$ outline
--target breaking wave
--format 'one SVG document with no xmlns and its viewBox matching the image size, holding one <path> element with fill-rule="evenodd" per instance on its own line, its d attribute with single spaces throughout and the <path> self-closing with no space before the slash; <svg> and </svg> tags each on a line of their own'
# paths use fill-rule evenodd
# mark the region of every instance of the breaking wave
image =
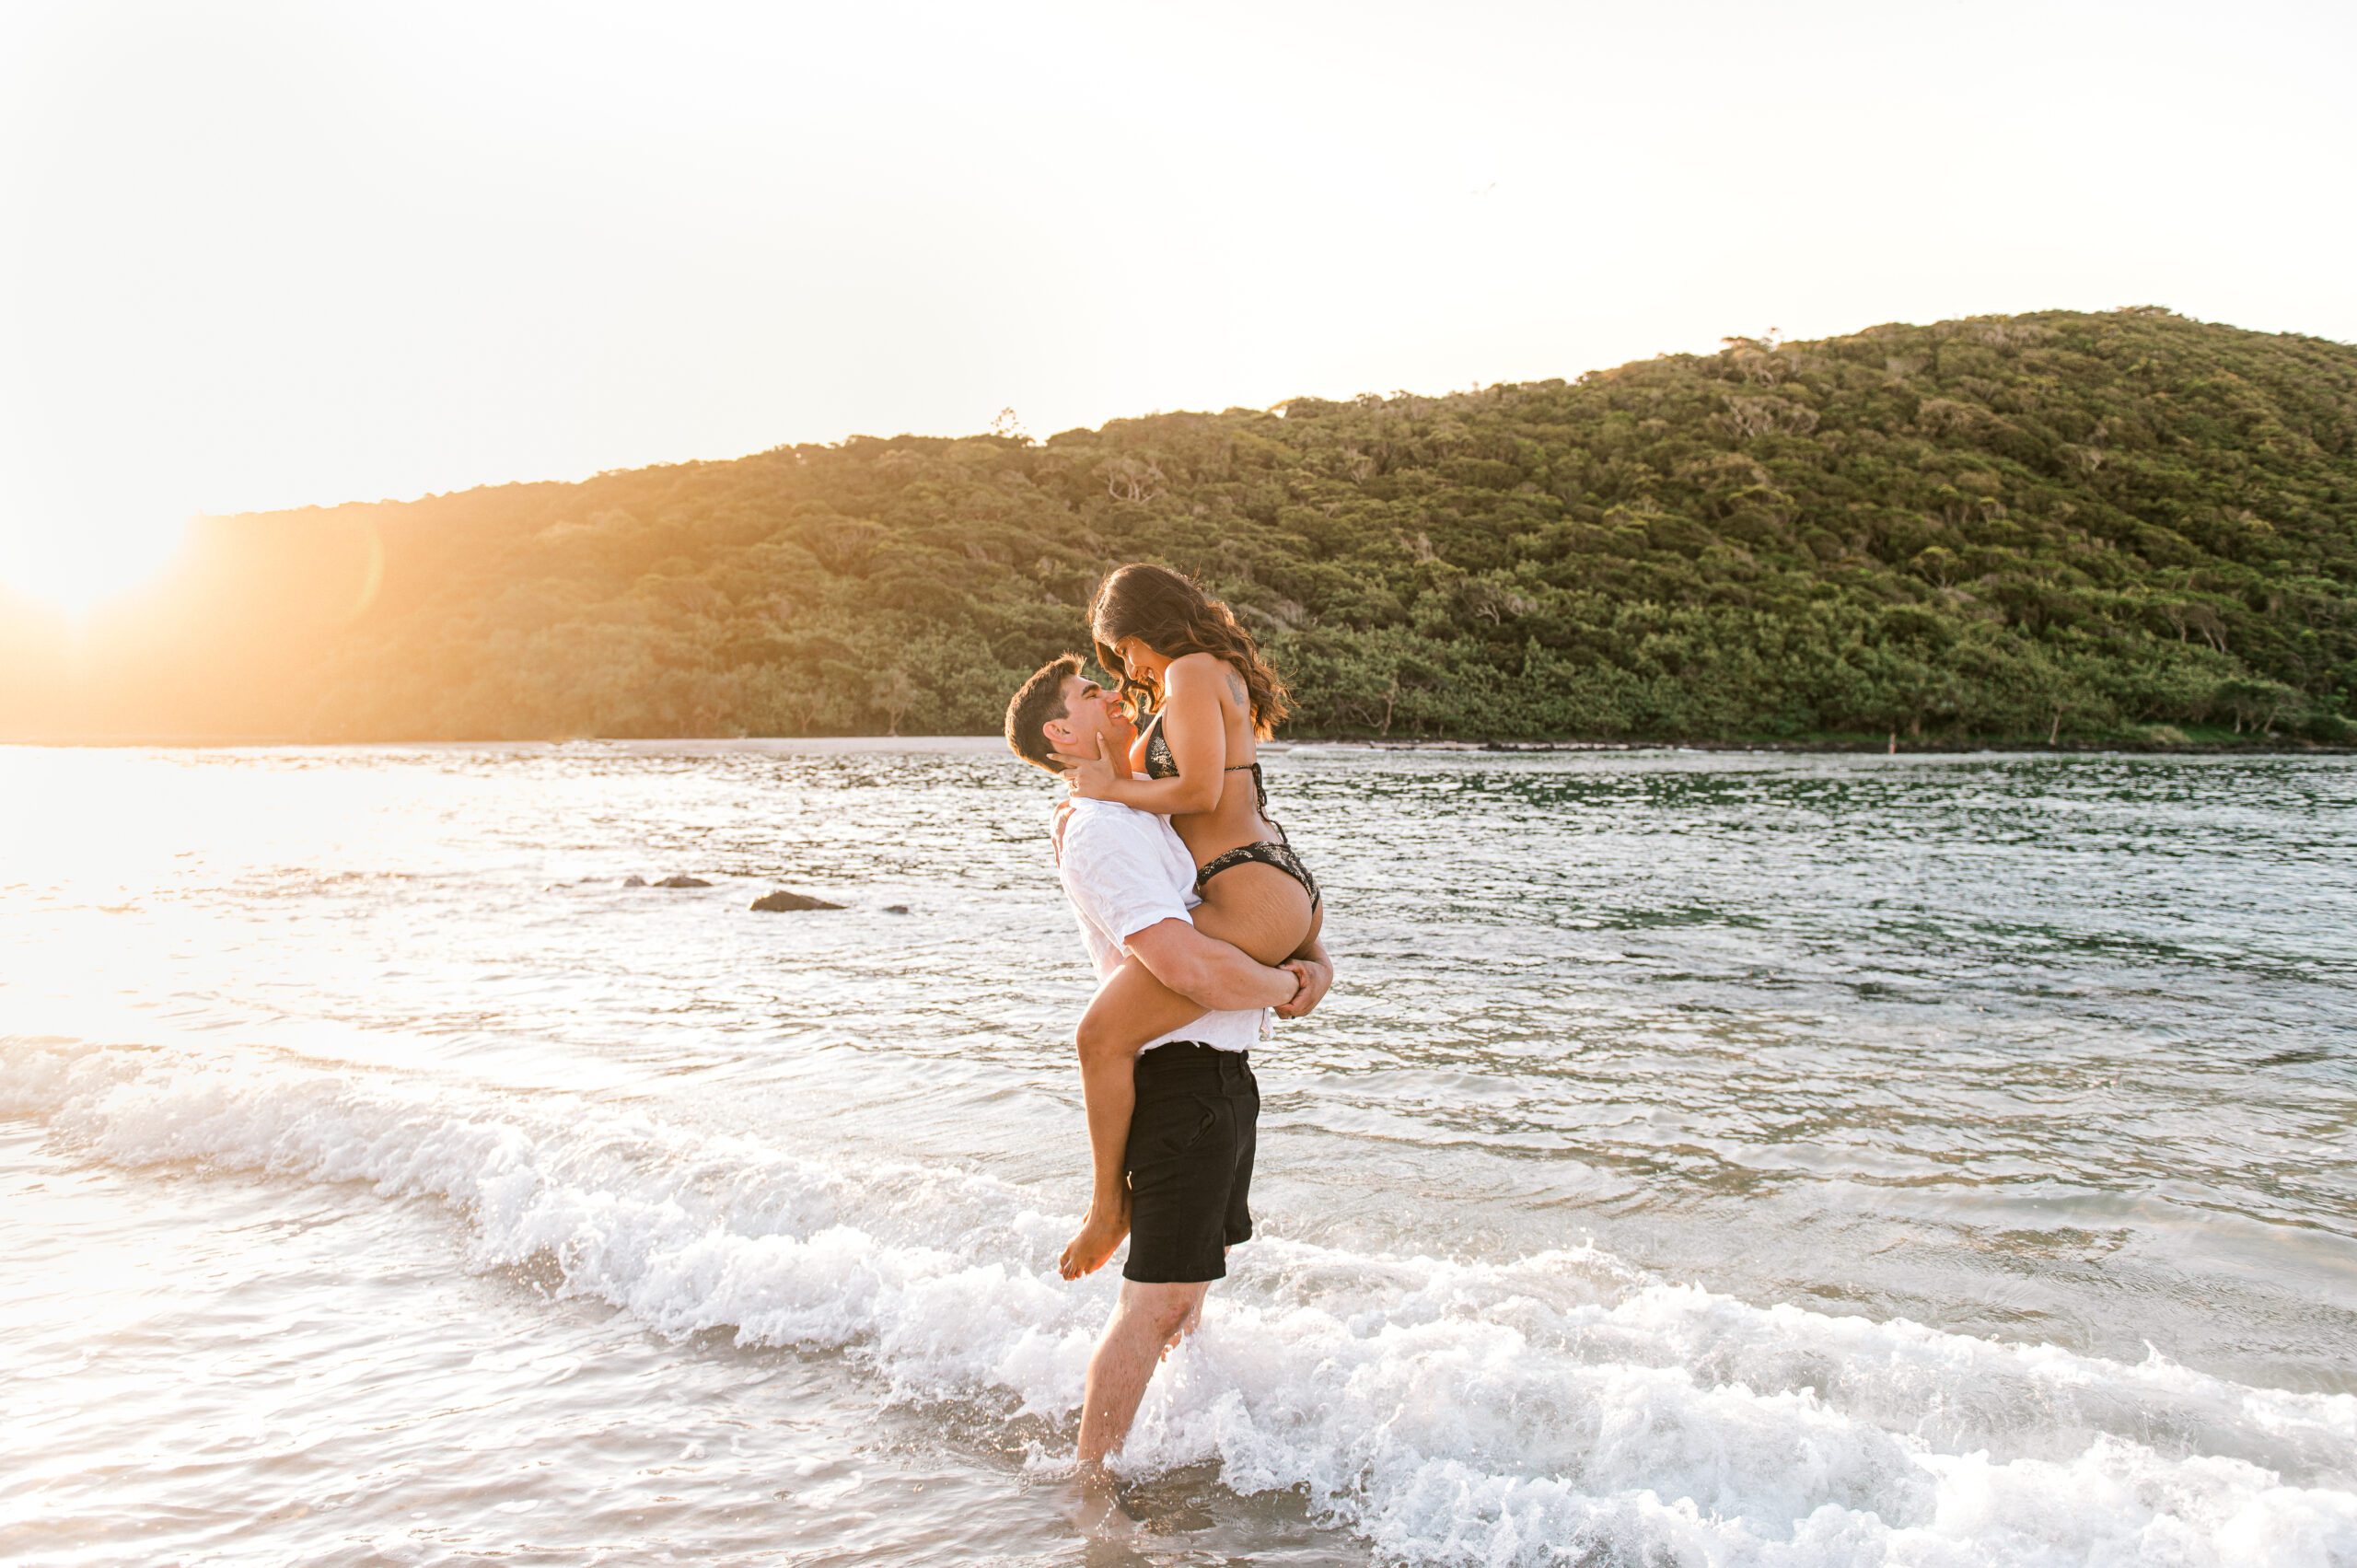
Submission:
<svg viewBox="0 0 2357 1568">
<path fill-rule="evenodd" d="M 1139 1470 L 1212 1461 L 1234 1490 L 1297 1489 L 1388 1560 L 1446 1563 L 2043 1564 L 2357 1563 L 2357 1398 L 2247 1388 L 2151 1356 L 2134 1365 L 1784 1305 L 1760 1306 L 1662 1280 L 1588 1247 L 1487 1262 L 1360 1254 L 1265 1237 L 1219 1294 L 1205 1328 L 1152 1388 L 1127 1458 Z M 1070 1287 L 1052 1270 L 1072 1220 L 1024 1187 L 967 1170 L 818 1160 L 758 1139 L 665 1123 L 658 1114 L 557 1095 L 505 1095 L 389 1071 L 325 1071 L 293 1058 L 17 1038 L 0 1041 L 0 1115 L 28 1119 L 111 1166 L 190 1165 L 312 1182 L 367 1183 L 383 1197 L 445 1203 L 462 1224 L 475 1266 L 535 1268 L 564 1292 L 610 1302 L 664 1336 L 726 1329 L 744 1343 L 840 1351 L 911 1400 L 984 1399 L 1066 1426 L 1080 1404 L 1082 1368 L 1116 1285 L 1109 1272 Z"/>
</svg>

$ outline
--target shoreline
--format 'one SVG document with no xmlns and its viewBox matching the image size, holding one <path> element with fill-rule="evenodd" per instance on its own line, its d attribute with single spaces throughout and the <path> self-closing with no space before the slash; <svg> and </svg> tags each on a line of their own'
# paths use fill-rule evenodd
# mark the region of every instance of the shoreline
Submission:
<svg viewBox="0 0 2357 1568">
<path fill-rule="evenodd" d="M 1829 738 L 1820 740 L 1689 741 L 1350 740 L 1326 739 L 1275 743 L 1306 746 L 1361 748 L 1384 750 L 1491 753 L 1673 750 L 1692 752 L 1900 755 L 1957 755 L 1981 753 L 2043 755 L 2357 755 L 2357 746 L 2282 741 L 2254 743 L 2154 742 L 2128 739 L 2055 744 L 2002 740 L 1918 741 L 1893 747 L 1884 742 Z"/>
<path fill-rule="evenodd" d="M 1639 740 L 1417 738 L 1303 737 L 1280 738 L 1265 743 L 1273 755 L 1295 749 L 1485 754 L 1677 751 L 1712 753 L 1910 755 L 2013 754 L 2017 755 L 2357 756 L 2357 746 L 2282 739 L 2207 741 L 2143 739 L 2129 737 L 2057 744 L 2001 738 L 1918 739 L 1893 746 L 1886 739 L 1836 737 L 1809 739 L 1739 740 L 1653 739 Z M 762 736 L 410 738 L 327 740 L 293 736 L 237 736 L 159 734 L 0 736 L 0 748 L 205 750 L 610 746 L 627 748 L 772 748 L 814 752 L 912 748 L 991 749 L 1004 745 L 1002 736 L 981 735 L 766 737 Z"/>
</svg>

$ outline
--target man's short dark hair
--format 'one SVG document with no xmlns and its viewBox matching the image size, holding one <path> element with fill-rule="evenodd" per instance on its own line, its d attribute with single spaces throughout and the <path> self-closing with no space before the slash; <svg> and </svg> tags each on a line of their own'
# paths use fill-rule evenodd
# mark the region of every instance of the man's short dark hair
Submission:
<svg viewBox="0 0 2357 1568">
<path fill-rule="evenodd" d="M 1080 655 L 1068 654 L 1049 662 L 1029 677 L 1011 700 L 1005 716 L 1005 737 L 1012 749 L 1020 757 L 1053 772 L 1062 770 L 1043 731 L 1044 723 L 1068 716 L 1068 706 L 1063 688 L 1066 680 L 1080 674 L 1084 663 Z"/>
</svg>

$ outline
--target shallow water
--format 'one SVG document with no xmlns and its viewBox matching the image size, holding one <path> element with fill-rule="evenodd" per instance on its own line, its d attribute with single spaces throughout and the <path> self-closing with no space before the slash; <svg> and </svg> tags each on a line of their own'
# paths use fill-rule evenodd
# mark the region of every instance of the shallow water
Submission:
<svg viewBox="0 0 2357 1568">
<path fill-rule="evenodd" d="M 2347 759 L 1409 754 L 1301 747 L 1271 761 L 1271 795 L 1328 890 L 1341 986 L 1263 1053 L 1259 1222 L 1192 1342 L 1156 1382 L 1132 1447 L 1133 1539 L 1084 1538 L 1061 1487 L 1086 1357 L 1115 1283 L 1052 1275 L 1085 1191 L 1075 1079 L 1060 1040 L 1088 981 L 1041 839 L 1051 787 L 984 742 L 173 751 L 0 749 L 0 1365 L 12 1393 L 0 1443 L 0 1555 L 59 1563 L 194 1560 L 1653 1563 L 2357 1563 L 2357 767 Z M 778 885 L 842 900 L 843 912 L 755 916 L 745 903 Z M 710 889 L 623 888 L 682 870 Z"/>
</svg>

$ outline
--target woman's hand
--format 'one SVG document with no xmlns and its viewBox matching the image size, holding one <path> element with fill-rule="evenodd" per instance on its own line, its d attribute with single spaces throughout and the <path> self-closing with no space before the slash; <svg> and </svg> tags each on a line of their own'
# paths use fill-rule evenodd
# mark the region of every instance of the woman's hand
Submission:
<svg viewBox="0 0 2357 1568">
<path fill-rule="evenodd" d="M 1106 739 L 1101 731 L 1097 737 L 1097 755 L 1092 759 L 1071 761 L 1063 771 L 1073 796 L 1081 798 L 1107 800 L 1112 799 L 1115 776 L 1112 761 L 1106 752 Z"/>
</svg>

